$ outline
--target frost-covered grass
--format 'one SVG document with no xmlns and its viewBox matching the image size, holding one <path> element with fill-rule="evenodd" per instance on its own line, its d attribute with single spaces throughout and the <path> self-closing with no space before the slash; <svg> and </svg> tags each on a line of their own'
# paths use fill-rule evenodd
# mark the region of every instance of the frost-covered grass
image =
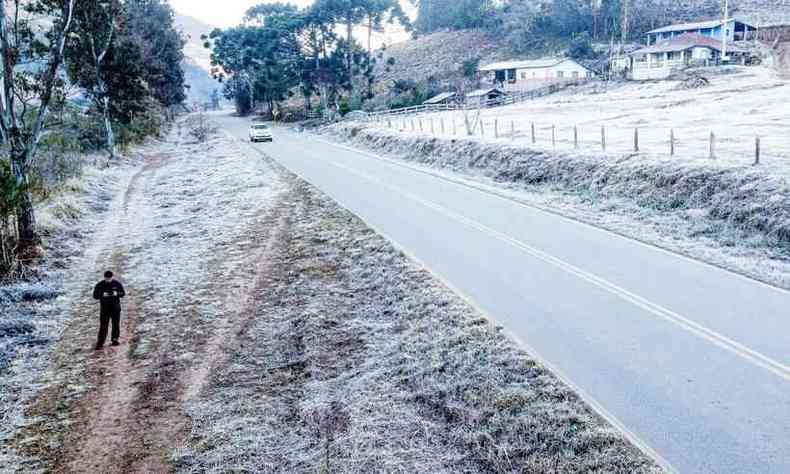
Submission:
<svg viewBox="0 0 790 474">
<path fill-rule="evenodd" d="M 288 233 L 269 259 L 272 273 L 257 291 L 255 315 L 226 345 L 230 353 L 224 365 L 215 368 L 209 385 L 186 406 L 191 420 L 191 435 L 174 456 L 178 472 L 323 472 L 346 473 L 391 472 L 656 472 L 657 467 L 589 409 L 574 393 L 522 351 L 497 328 L 360 221 L 302 182 L 287 202 Z"/>
<path fill-rule="evenodd" d="M 601 126 L 605 127 L 607 156 L 618 157 L 634 151 L 634 130 L 638 129 L 640 151 L 643 157 L 670 157 L 670 131 L 674 129 L 675 153 L 673 160 L 681 163 L 708 159 L 710 132 L 715 134 L 715 153 L 719 166 L 744 166 L 754 162 L 755 137 L 760 136 L 763 167 L 782 176 L 790 176 L 790 143 L 787 139 L 787 126 L 790 121 L 790 108 L 786 105 L 790 92 L 790 80 L 783 78 L 774 70 L 762 67 L 733 67 L 725 69 L 704 69 L 699 72 L 710 79 L 710 86 L 696 89 L 684 89 L 679 80 L 640 83 L 632 82 L 611 84 L 593 83 L 524 103 L 481 111 L 485 138 L 481 140 L 479 128 L 475 130 L 475 139 L 487 142 L 496 142 L 494 122 L 498 121 L 500 143 L 513 143 L 544 151 L 555 151 L 551 136 L 555 126 L 556 151 L 574 152 L 573 128 L 577 128 L 579 153 L 602 155 Z M 434 135 L 441 136 L 441 125 L 444 121 L 445 137 L 452 137 L 454 121 L 458 138 L 465 134 L 463 112 L 443 112 L 422 116 L 422 134 L 419 129 L 420 119 L 415 119 L 415 132 L 409 119 L 391 120 L 392 127 L 407 135 L 430 135 L 432 119 Z M 531 126 L 534 122 L 536 129 L 536 144 L 532 144 Z"/>
<path fill-rule="evenodd" d="M 46 200 L 37 205 L 36 214 L 46 256 L 26 279 L 6 282 L 0 285 L 0 472 L 11 472 L 20 465 L 15 453 L 11 451 L 9 442 L 18 426 L 24 423 L 24 410 L 28 402 L 47 383 L 40 379 L 51 361 L 54 344 L 59 340 L 70 317 L 69 306 L 74 295 L 70 295 L 70 285 L 83 283 L 85 262 L 94 256 L 84 254 L 89 242 L 101 233 L 103 221 L 110 209 L 113 196 L 124 186 L 140 162 L 139 154 L 151 152 L 160 144 L 152 141 L 109 167 L 96 165 L 93 157 L 84 157 L 83 175 L 78 178 L 71 178 Z"/>
<path fill-rule="evenodd" d="M 720 265 L 790 289 L 790 161 L 768 160 L 761 166 L 752 166 L 748 161 L 695 159 L 644 154 L 603 154 L 582 150 L 549 150 L 520 143 L 461 138 L 441 138 L 382 129 L 354 123 L 346 123 L 329 127 L 328 132 L 343 139 L 453 179 L 465 179 L 490 191 L 605 227 L 623 234 Z"/>
</svg>

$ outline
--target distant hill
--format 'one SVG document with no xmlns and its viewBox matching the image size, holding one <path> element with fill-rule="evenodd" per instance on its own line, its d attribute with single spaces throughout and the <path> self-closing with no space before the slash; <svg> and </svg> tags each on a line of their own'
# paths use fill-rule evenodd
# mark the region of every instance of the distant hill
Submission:
<svg viewBox="0 0 790 474">
<path fill-rule="evenodd" d="M 182 65 L 185 75 L 186 82 L 190 87 L 188 94 L 189 102 L 204 102 L 208 100 L 213 90 L 221 88 L 221 84 L 217 83 L 210 75 L 210 50 L 204 48 L 200 35 L 209 34 L 215 27 L 185 15 L 176 14 L 175 21 L 177 26 L 185 36 L 187 40 L 184 50 L 186 58 Z"/>
<path fill-rule="evenodd" d="M 779 24 L 786 25 L 790 25 L 790 0 L 738 0 L 736 3 L 736 16 L 758 23 L 758 26 L 767 26 Z"/>
<path fill-rule="evenodd" d="M 419 38 L 394 44 L 383 51 L 383 60 L 378 60 L 376 73 L 381 87 L 387 87 L 397 80 L 412 80 L 420 82 L 432 77 L 440 82 L 453 80 L 461 76 L 460 68 L 465 61 L 478 58 L 482 64 L 509 58 L 511 55 L 509 46 L 503 40 L 480 30 L 462 30 L 441 32 L 420 36 Z"/>
</svg>

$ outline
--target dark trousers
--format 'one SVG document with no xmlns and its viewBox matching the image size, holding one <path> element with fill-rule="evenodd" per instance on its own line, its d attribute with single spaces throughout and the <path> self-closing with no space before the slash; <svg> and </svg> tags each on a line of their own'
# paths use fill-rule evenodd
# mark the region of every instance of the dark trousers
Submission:
<svg viewBox="0 0 790 474">
<path fill-rule="evenodd" d="M 119 339 L 120 335 L 120 312 L 115 313 L 102 313 L 100 317 L 100 326 L 98 335 L 97 346 L 103 346 L 106 340 L 110 321 L 112 321 L 112 328 L 111 339 L 114 341 Z"/>
</svg>

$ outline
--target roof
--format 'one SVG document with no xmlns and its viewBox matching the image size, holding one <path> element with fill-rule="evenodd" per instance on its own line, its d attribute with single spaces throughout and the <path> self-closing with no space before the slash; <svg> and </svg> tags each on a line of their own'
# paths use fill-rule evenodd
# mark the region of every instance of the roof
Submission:
<svg viewBox="0 0 790 474">
<path fill-rule="evenodd" d="M 635 51 L 630 55 L 640 55 L 654 53 L 671 52 L 684 51 L 696 47 L 704 47 L 721 52 L 722 46 L 721 40 L 714 39 L 709 37 L 693 33 L 686 33 L 670 39 L 660 41 L 653 45 Z M 729 46 L 728 51 L 737 52 L 742 50 Z"/>
<path fill-rule="evenodd" d="M 518 60 L 499 62 L 487 65 L 479 68 L 479 71 L 484 72 L 513 69 L 530 69 L 551 67 L 566 61 L 571 60 L 570 58 L 542 58 L 544 59 L 530 60 Z"/>
<path fill-rule="evenodd" d="M 711 20 L 692 23 L 686 23 L 667 26 L 649 31 L 647 34 L 663 33 L 670 32 L 687 31 L 709 29 L 715 28 L 721 26 L 723 22 L 720 18 L 715 20 Z M 752 27 L 754 26 L 739 19 L 730 18 L 727 22 L 736 22 L 745 24 Z"/>
<path fill-rule="evenodd" d="M 423 104 L 437 104 L 452 98 L 456 96 L 456 92 L 445 92 L 437 95 L 423 102 Z"/>
<path fill-rule="evenodd" d="M 480 89 L 467 93 L 466 96 L 471 98 L 478 97 L 486 96 L 493 93 L 504 95 L 504 92 L 496 88 L 488 88 L 486 89 Z"/>
</svg>

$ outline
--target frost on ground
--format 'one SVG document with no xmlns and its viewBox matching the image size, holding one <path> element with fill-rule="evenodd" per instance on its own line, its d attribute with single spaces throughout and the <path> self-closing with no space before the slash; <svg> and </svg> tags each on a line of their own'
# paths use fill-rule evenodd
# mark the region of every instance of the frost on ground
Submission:
<svg viewBox="0 0 790 474">
<path fill-rule="evenodd" d="M 140 162 L 142 155 L 154 152 L 162 144 L 151 140 L 145 145 L 110 166 L 97 166 L 95 157 L 86 157 L 82 178 L 71 178 L 51 199 L 37 206 L 37 219 L 47 256 L 44 262 L 24 280 L 0 283 L 0 472 L 6 472 L 19 464 L 19 459 L 9 446 L 16 428 L 25 422 L 23 411 L 30 399 L 49 382 L 41 376 L 52 361 L 52 351 L 71 315 L 69 308 L 73 301 L 74 284 L 86 284 L 84 273 L 86 263 L 96 258 L 96 253 L 88 249 L 90 243 L 101 238 L 103 220 L 114 206 L 113 197 L 119 190 L 123 189 Z M 91 274 L 88 280 L 96 276 Z"/>
<path fill-rule="evenodd" d="M 229 354 L 225 364 L 216 368 L 200 396 L 186 404 L 192 428 L 186 444 L 173 456 L 179 472 L 324 472 L 347 473 L 388 472 L 642 472 L 658 470 L 654 464 L 602 421 L 568 388 L 518 348 L 502 332 L 354 217 L 305 184 L 297 184 L 287 207 L 289 230 L 272 255 L 269 279 L 257 289 L 255 314 L 226 344 Z"/>
<path fill-rule="evenodd" d="M 708 159 L 710 155 L 710 133 L 715 134 L 714 153 L 720 166 L 746 166 L 754 161 L 755 137 L 760 136 L 763 166 L 787 177 L 789 169 L 790 141 L 786 140 L 790 111 L 786 104 L 790 91 L 790 81 L 774 70 L 764 67 L 697 68 L 689 72 L 707 77 L 711 85 L 700 88 L 685 88 L 682 76 L 675 80 L 647 82 L 594 82 L 515 105 L 486 109 L 481 112 L 484 139 L 478 126 L 474 132 L 476 140 L 527 145 L 537 150 L 600 154 L 602 150 L 601 127 L 605 127 L 606 153 L 614 157 L 632 153 L 634 149 L 634 133 L 637 128 L 639 149 L 645 156 L 670 157 L 670 137 L 674 133 L 675 155 L 672 159 L 679 162 Z M 464 114 L 460 112 L 442 112 L 424 115 L 414 121 L 414 130 L 410 118 L 393 118 L 390 122 L 391 127 L 409 135 L 434 135 L 452 138 L 454 128 L 460 138 L 463 133 Z M 532 144 L 532 124 L 535 124 L 535 145 Z M 574 126 L 577 132 L 578 148 L 574 146 Z M 555 144 L 551 142 L 554 127 Z M 500 138 L 495 140 L 496 127 Z"/>
<path fill-rule="evenodd" d="M 269 160 L 245 151 L 241 144 L 219 133 L 204 143 L 191 142 L 187 130 L 179 127 L 108 193 L 117 190 L 82 256 L 67 264 L 59 297 L 52 304 L 61 324 L 48 355 L 22 386 L 19 372 L 8 379 L 14 392 L 5 392 L 2 406 L 14 408 L 4 419 L 0 472 L 315 472 L 438 472 L 565 471 L 642 472 L 658 470 L 654 463 L 598 417 L 577 396 L 477 313 L 354 217 Z M 89 296 L 97 274 L 112 267 L 126 287 L 120 346 L 93 352 L 97 307 Z"/>
<path fill-rule="evenodd" d="M 676 157 L 649 154 L 617 153 L 604 154 L 587 149 L 549 148 L 508 139 L 484 140 L 479 138 L 439 137 L 384 128 L 379 124 L 342 123 L 328 128 L 327 133 L 358 145 L 399 159 L 434 173 L 613 230 L 620 233 L 740 272 L 785 288 L 790 287 L 790 161 L 766 156 L 761 166 L 752 166 L 749 157 L 709 160 L 679 152 Z M 591 94 L 587 91 L 578 97 L 563 96 L 537 101 L 533 107 L 562 110 L 567 101 L 571 110 L 587 110 L 591 115 L 611 113 L 620 106 L 633 111 L 643 99 L 615 99 L 625 93 Z M 776 102 L 771 110 L 768 103 L 753 105 L 768 114 L 762 117 L 769 123 L 776 116 L 789 113 L 774 96 Z M 739 92 L 719 90 L 725 99 L 733 99 Z M 651 84 L 644 87 L 647 93 L 667 85 Z M 787 84 L 778 87 L 790 91 Z"/>
</svg>

